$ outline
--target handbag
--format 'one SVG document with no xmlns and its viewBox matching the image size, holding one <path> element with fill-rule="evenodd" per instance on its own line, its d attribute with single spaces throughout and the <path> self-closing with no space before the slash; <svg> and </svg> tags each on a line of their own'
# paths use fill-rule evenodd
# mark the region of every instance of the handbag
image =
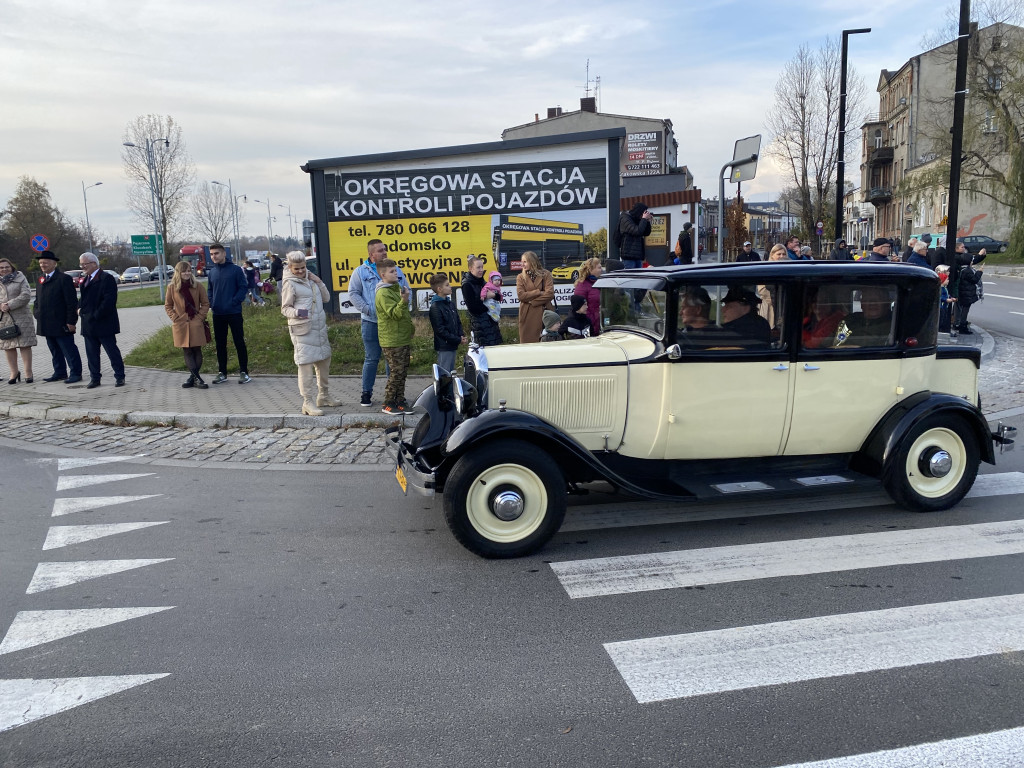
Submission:
<svg viewBox="0 0 1024 768">
<path fill-rule="evenodd" d="M 209 321 L 204 319 L 203 322 L 205 341 L 208 345 L 212 340 L 212 337 L 210 328 Z"/>
<path fill-rule="evenodd" d="M 16 338 L 20 336 L 21 332 L 19 327 L 16 323 L 12 322 L 11 325 L 0 327 L 0 340 L 8 340 Z M 4 313 L 0 311 L 0 321 L 2 321 Z"/>
</svg>

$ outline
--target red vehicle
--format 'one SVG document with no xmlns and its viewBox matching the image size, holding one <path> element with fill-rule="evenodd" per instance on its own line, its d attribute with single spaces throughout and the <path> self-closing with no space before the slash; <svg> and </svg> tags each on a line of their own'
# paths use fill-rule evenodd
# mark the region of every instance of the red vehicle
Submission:
<svg viewBox="0 0 1024 768">
<path fill-rule="evenodd" d="M 209 246 L 203 245 L 187 245 L 180 248 L 180 259 L 189 261 L 192 267 L 194 273 L 198 276 L 205 276 L 207 265 L 210 261 L 209 250 Z M 226 246 L 226 255 L 230 259 L 232 255 L 230 246 Z"/>
</svg>

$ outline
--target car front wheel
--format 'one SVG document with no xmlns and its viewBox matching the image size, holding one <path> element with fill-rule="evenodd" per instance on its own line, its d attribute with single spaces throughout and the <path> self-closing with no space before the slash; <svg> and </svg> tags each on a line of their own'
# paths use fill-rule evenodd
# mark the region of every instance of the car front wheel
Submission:
<svg viewBox="0 0 1024 768">
<path fill-rule="evenodd" d="M 961 501 L 973 485 L 980 464 L 980 455 L 975 436 L 965 422 L 958 418 L 943 418 L 936 415 L 924 419 L 905 436 L 900 447 L 891 458 L 891 466 L 885 482 L 886 491 L 898 505 L 911 510 L 925 512 L 949 509 Z"/>
<path fill-rule="evenodd" d="M 446 522 L 456 539 L 470 551 L 487 558 L 508 558 L 528 555 L 540 549 L 560 528 L 565 514 L 567 494 L 565 479 L 551 457 L 541 449 L 519 440 L 501 440 L 469 452 L 458 460 L 445 485 L 444 504 Z"/>
</svg>

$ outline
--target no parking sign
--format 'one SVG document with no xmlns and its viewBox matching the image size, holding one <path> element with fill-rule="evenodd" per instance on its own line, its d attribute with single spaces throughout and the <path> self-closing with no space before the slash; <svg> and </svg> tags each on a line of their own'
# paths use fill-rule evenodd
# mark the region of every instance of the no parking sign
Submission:
<svg viewBox="0 0 1024 768">
<path fill-rule="evenodd" d="M 48 249 L 49 245 L 48 239 L 45 235 L 37 234 L 31 238 L 30 244 L 33 250 L 40 252 Z"/>
</svg>

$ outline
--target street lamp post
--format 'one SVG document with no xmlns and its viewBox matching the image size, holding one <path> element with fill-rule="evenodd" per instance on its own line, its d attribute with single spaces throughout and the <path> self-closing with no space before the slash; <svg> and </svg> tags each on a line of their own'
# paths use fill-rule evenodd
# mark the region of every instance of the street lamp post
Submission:
<svg viewBox="0 0 1024 768">
<path fill-rule="evenodd" d="M 278 206 L 286 209 L 288 213 L 287 214 L 289 221 L 289 237 L 292 238 L 294 237 L 293 219 L 290 207 L 290 205 L 278 204 Z"/>
<path fill-rule="evenodd" d="M 272 250 L 272 221 L 271 206 L 269 198 L 264 202 L 254 198 L 254 202 L 264 204 L 267 206 L 268 218 L 267 216 L 268 234 L 268 259 Z"/>
<path fill-rule="evenodd" d="M 83 197 L 86 221 L 89 247 L 89 251 L 93 252 L 93 243 L 88 211 L 87 202 L 86 190 L 96 186 L 102 185 L 102 182 L 97 182 L 87 187 L 82 180 Z"/>
<path fill-rule="evenodd" d="M 229 194 L 231 205 L 233 229 L 235 252 L 235 259 L 240 259 L 239 224 L 238 207 L 237 200 L 240 198 L 245 199 L 247 195 L 234 196 L 230 177 L 227 185 L 215 180 L 210 183 L 221 186 L 226 186 L 229 190 Z"/>
<path fill-rule="evenodd" d="M 153 155 L 153 146 L 155 142 L 163 141 L 166 149 L 169 145 L 169 138 L 146 138 L 146 155 L 150 189 L 155 238 L 157 245 L 161 245 L 161 229 L 157 211 L 156 199 L 157 193 L 157 180 Z M 165 275 L 163 267 L 166 263 L 164 249 L 160 246 L 157 260 L 160 295 L 160 300 L 164 302 L 165 294 Z M 132 142 L 123 142 L 124 147 L 140 148 Z M 141 271 L 140 269 L 139 280 L 141 287 Z"/>
<path fill-rule="evenodd" d="M 849 35 L 867 33 L 871 32 L 870 28 L 842 30 L 841 60 L 841 79 L 840 90 L 837 163 L 837 179 L 835 213 L 835 221 L 833 235 L 833 240 L 841 238 L 843 226 L 843 208 L 845 159 L 846 115 L 848 39 Z"/>
</svg>

